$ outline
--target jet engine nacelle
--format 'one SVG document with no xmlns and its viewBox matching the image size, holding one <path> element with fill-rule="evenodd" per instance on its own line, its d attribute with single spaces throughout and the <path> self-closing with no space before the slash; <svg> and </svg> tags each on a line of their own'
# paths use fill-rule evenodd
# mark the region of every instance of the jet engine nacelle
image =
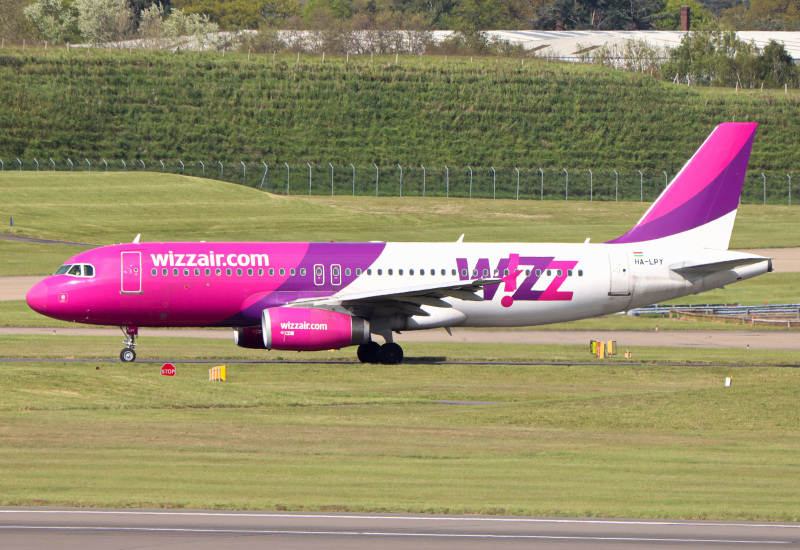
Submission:
<svg viewBox="0 0 800 550">
<path fill-rule="evenodd" d="M 234 329 L 234 339 L 237 346 L 250 349 L 265 349 L 262 327 L 258 326 L 259 327 L 243 327 Z"/>
<path fill-rule="evenodd" d="M 268 349 L 299 351 L 313 351 L 340 348 L 370 342 L 370 330 L 369 323 L 366 319 L 342 313 L 319 309 L 279 307 L 262 310 L 263 347 Z"/>
</svg>

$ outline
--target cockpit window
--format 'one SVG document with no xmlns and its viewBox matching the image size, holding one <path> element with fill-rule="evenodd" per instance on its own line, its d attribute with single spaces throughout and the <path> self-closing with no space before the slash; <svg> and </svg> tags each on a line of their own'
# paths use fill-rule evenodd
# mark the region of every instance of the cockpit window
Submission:
<svg viewBox="0 0 800 550">
<path fill-rule="evenodd" d="M 64 274 L 76 277 L 94 277 L 94 267 L 89 264 L 67 264 L 62 266 L 56 271 L 56 275 Z"/>
</svg>

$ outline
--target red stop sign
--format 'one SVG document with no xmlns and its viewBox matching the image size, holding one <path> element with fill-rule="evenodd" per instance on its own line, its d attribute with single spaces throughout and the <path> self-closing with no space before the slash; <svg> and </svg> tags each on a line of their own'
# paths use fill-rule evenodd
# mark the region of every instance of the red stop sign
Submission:
<svg viewBox="0 0 800 550">
<path fill-rule="evenodd" d="M 161 375 L 168 376 L 175 376 L 176 370 L 174 366 L 170 363 L 166 363 L 162 366 L 161 371 Z"/>
</svg>

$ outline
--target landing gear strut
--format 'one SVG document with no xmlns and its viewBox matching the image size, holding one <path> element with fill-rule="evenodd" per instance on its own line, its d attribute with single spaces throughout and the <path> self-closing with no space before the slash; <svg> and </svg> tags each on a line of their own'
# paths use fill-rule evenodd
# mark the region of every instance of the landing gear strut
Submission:
<svg viewBox="0 0 800 550">
<path fill-rule="evenodd" d="M 127 346 L 120 353 L 120 360 L 123 362 L 133 362 L 136 358 L 136 354 L 133 348 L 137 345 L 135 340 L 138 335 L 138 327 L 125 327 L 121 326 L 120 328 L 127 339 L 122 343 Z"/>
<path fill-rule="evenodd" d="M 357 350 L 358 359 L 363 363 L 399 364 L 403 358 L 403 349 L 397 344 L 391 342 L 381 345 L 371 340 L 369 343 L 360 345 Z"/>
</svg>

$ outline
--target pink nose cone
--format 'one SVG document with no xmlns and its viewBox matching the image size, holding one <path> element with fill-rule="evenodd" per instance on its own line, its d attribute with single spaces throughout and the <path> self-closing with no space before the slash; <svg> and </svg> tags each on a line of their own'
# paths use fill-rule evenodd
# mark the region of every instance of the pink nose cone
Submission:
<svg viewBox="0 0 800 550">
<path fill-rule="evenodd" d="M 28 292 L 26 296 L 26 301 L 30 308 L 39 313 L 46 315 L 47 309 L 48 291 L 48 287 L 45 281 L 40 281 L 33 286 Z"/>
</svg>

